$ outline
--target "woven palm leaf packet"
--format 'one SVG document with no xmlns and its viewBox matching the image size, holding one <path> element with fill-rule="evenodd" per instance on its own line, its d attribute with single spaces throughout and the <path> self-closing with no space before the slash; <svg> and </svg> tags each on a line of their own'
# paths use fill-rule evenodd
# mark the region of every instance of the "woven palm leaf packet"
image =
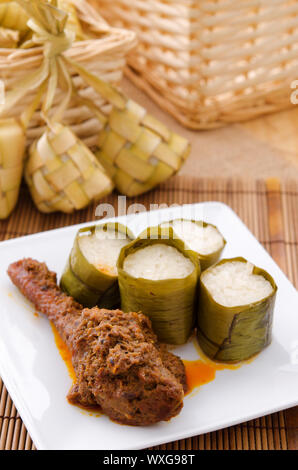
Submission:
<svg viewBox="0 0 298 470">
<path fill-rule="evenodd" d="M 86 207 L 89 203 L 100 199 L 111 192 L 114 186 L 112 182 L 89 148 L 72 132 L 70 128 L 57 123 L 50 126 L 40 139 L 32 144 L 29 153 L 29 158 L 25 170 L 25 177 L 33 199 L 40 212 L 51 212 L 56 211 L 69 212 Z"/>
<path fill-rule="evenodd" d="M 173 228 L 173 236 L 182 240 L 185 244 L 185 248 L 194 252 L 198 257 L 202 271 L 206 269 L 213 264 L 219 259 L 226 244 L 226 241 L 216 226 L 202 221 L 183 219 L 175 219 L 160 225 L 165 234 L 168 227 Z"/>
</svg>

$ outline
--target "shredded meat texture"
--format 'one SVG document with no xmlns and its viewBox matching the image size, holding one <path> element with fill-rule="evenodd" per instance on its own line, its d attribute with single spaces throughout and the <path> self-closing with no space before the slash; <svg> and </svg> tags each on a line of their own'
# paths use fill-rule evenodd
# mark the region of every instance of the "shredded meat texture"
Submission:
<svg viewBox="0 0 298 470">
<path fill-rule="evenodd" d="M 36 309 L 43 313 L 52 321 L 71 352 L 73 365 L 76 375 L 76 381 L 68 395 L 69 401 L 75 404 L 88 405 L 99 405 L 104 413 L 119 423 L 133 425 L 149 425 L 164 420 L 168 420 L 177 415 L 182 408 L 186 382 L 184 366 L 181 360 L 166 349 L 165 345 L 159 344 L 151 326 L 149 318 L 140 313 L 125 313 L 119 310 L 113 311 L 99 308 L 85 309 L 71 297 L 67 296 L 57 285 L 56 274 L 48 270 L 46 265 L 30 258 L 21 260 L 9 266 L 8 273 L 12 281 L 26 297 L 34 304 Z"/>
</svg>

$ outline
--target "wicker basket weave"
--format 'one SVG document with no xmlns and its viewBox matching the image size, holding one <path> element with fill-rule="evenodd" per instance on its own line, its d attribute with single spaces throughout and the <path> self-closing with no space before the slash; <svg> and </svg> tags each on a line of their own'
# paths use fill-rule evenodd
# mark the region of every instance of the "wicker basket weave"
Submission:
<svg viewBox="0 0 298 470">
<path fill-rule="evenodd" d="M 77 10 L 78 17 L 84 26 L 85 32 L 92 34 L 92 39 L 74 42 L 71 48 L 65 52 L 66 57 L 70 58 L 83 66 L 90 72 L 113 84 L 118 84 L 121 80 L 127 52 L 136 44 L 135 33 L 110 27 L 93 7 L 89 1 L 74 0 Z M 43 50 L 40 46 L 29 49 L 0 49 L 0 77 L 4 82 L 6 91 L 13 89 L 15 84 L 41 66 L 43 59 Z M 76 100 L 69 105 L 64 117 L 64 124 L 71 126 L 73 131 L 90 147 L 96 144 L 101 126 L 93 112 L 83 105 L 79 106 Z M 106 100 L 101 97 L 74 72 L 72 76 L 76 87 L 83 98 L 89 98 L 106 113 L 110 107 Z M 38 109 L 32 119 L 27 131 L 27 144 L 31 144 L 33 140 L 41 136 L 46 129 Z M 19 117 L 22 112 L 32 101 L 35 89 L 24 97 L 9 113 L 8 117 Z M 60 102 L 65 92 L 58 89 L 55 100 L 56 105 Z M 55 104 L 52 111 L 55 112 Z"/>
<path fill-rule="evenodd" d="M 135 83 L 149 94 L 160 106 L 168 111 L 185 126 L 196 129 L 204 129 L 216 127 L 232 122 L 250 119 L 262 114 L 273 112 L 290 106 L 291 82 L 298 77 L 298 0 L 292 0 L 130 0 L 91 0 L 110 24 L 131 29 L 138 33 L 139 43 L 138 50 L 129 56 L 127 74 Z"/>
</svg>

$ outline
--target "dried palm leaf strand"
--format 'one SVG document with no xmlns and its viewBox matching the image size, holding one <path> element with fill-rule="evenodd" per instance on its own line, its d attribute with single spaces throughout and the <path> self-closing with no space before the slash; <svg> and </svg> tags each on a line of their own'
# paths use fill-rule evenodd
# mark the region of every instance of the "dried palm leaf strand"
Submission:
<svg viewBox="0 0 298 470">
<path fill-rule="evenodd" d="M 68 127 L 55 123 L 42 136 L 38 141 L 34 142 L 30 149 L 28 162 L 25 167 L 25 177 L 34 201 L 40 211 L 45 212 L 61 211 L 67 213 L 86 207 L 90 202 L 98 200 L 113 190 L 113 184 L 103 168 L 98 162 L 92 152 L 83 143 Z"/>
</svg>

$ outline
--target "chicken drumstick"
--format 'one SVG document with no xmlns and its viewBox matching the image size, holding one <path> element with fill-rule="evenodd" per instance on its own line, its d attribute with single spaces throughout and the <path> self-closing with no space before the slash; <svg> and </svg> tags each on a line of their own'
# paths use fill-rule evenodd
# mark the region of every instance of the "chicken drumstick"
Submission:
<svg viewBox="0 0 298 470">
<path fill-rule="evenodd" d="M 112 311 L 95 307 L 91 309 L 85 309 L 72 298 L 66 295 L 57 285 L 56 274 L 48 270 L 46 265 L 30 258 L 17 261 L 9 266 L 8 273 L 12 281 L 26 297 L 34 304 L 36 309 L 43 313 L 52 321 L 71 352 L 73 365 L 76 375 L 76 381 L 68 395 L 69 402 L 85 405 L 99 405 L 103 412 L 119 423 L 134 425 L 149 425 L 162 420 L 168 420 L 179 413 L 183 405 L 183 398 L 186 385 L 184 366 L 181 360 L 166 349 L 164 345 L 159 344 L 152 330 L 150 320 L 141 313 L 125 313 L 119 310 Z"/>
</svg>

